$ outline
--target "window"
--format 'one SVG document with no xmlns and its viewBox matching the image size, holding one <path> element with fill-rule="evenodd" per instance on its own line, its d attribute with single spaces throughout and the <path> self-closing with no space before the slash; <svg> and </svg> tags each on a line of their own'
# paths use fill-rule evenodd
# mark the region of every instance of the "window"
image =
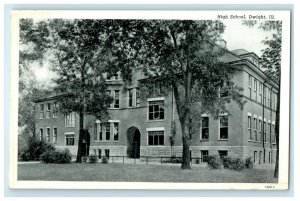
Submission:
<svg viewBox="0 0 300 201">
<path fill-rule="evenodd" d="M 43 129 L 41 127 L 39 135 L 41 141 L 44 139 L 43 134 Z"/>
<path fill-rule="evenodd" d="M 262 103 L 262 83 L 259 82 L 259 98 L 258 102 Z"/>
<path fill-rule="evenodd" d="M 257 118 L 254 118 L 254 140 L 257 141 Z"/>
<path fill-rule="evenodd" d="M 252 124 L 251 120 L 251 116 L 248 116 L 248 130 L 249 140 L 252 140 L 252 134 L 251 125 L 252 127 L 251 122 Z"/>
<path fill-rule="evenodd" d="M 269 137 L 269 142 L 272 143 L 271 138 L 272 140 L 272 130 L 271 123 L 268 123 L 268 127 Z"/>
<path fill-rule="evenodd" d="M 273 130 L 272 128 L 273 132 L 272 143 L 275 144 L 276 144 L 276 140 L 275 129 L 275 124 L 272 124 Z"/>
<path fill-rule="evenodd" d="M 249 94 L 248 93 L 250 100 L 252 97 L 252 77 L 250 74 L 248 77 L 248 92 Z"/>
<path fill-rule="evenodd" d="M 260 137 L 260 141 L 262 141 L 262 120 L 259 120 L 259 129 Z"/>
<path fill-rule="evenodd" d="M 52 116 L 53 118 L 57 118 L 58 108 L 58 107 L 57 103 L 54 103 L 53 106 Z"/>
<path fill-rule="evenodd" d="M 140 92 L 139 88 L 136 88 L 136 107 L 140 106 Z"/>
<path fill-rule="evenodd" d="M 75 139 L 74 134 L 66 134 L 66 146 L 74 146 L 75 144 Z"/>
<path fill-rule="evenodd" d="M 128 89 L 128 107 L 133 107 L 133 89 Z"/>
<path fill-rule="evenodd" d="M 113 123 L 113 133 L 114 139 L 115 141 L 119 140 L 119 124 L 120 123 L 117 122 Z"/>
<path fill-rule="evenodd" d="M 278 109 L 277 108 L 277 95 L 278 94 L 274 93 L 274 110 Z"/>
<path fill-rule="evenodd" d="M 254 98 L 253 96 L 254 100 L 257 100 L 257 79 L 254 79 Z"/>
<path fill-rule="evenodd" d="M 228 115 L 224 115 L 226 116 L 221 116 L 220 119 L 220 139 L 228 139 Z"/>
<path fill-rule="evenodd" d="M 113 74 L 108 73 L 106 77 L 107 80 L 118 80 L 118 74 L 117 73 Z"/>
<path fill-rule="evenodd" d="M 257 151 L 254 151 L 254 161 L 252 162 L 256 163 L 257 153 Z"/>
<path fill-rule="evenodd" d="M 148 115 L 149 120 L 155 120 L 164 119 L 164 100 L 161 100 L 157 101 L 149 101 L 149 117 Z"/>
<path fill-rule="evenodd" d="M 105 132 L 106 140 L 110 140 L 110 123 L 105 123 Z"/>
<path fill-rule="evenodd" d="M 266 133 L 267 127 L 266 126 L 266 122 L 264 122 L 264 125 L 263 132 L 264 130 L 263 135 L 263 142 L 266 142 Z"/>
<path fill-rule="evenodd" d="M 38 118 L 43 119 L 44 117 L 44 104 L 40 104 L 40 117 Z"/>
<path fill-rule="evenodd" d="M 164 131 L 148 131 L 148 145 L 164 145 Z"/>
<path fill-rule="evenodd" d="M 68 127 L 75 127 L 75 113 L 73 112 L 67 115 L 65 115 L 65 126 Z"/>
<path fill-rule="evenodd" d="M 98 158 L 102 158 L 100 157 L 102 156 L 101 149 L 98 149 Z"/>
<path fill-rule="evenodd" d="M 49 142 L 50 142 L 50 128 L 47 128 L 46 132 L 47 130 L 46 135 L 46 141 Z"/>
<path fill-rule="evenodd" d="M 265 87 L 263 87 L 263 105 L 267 106 L 266 105 L 266 94 L 267 88 Z"/>
<path fill-rule="evenodd" d="M 269 163 L 272 163 L 272 153 L 273 152 L 269 151 Z"/>
<path fill-rule="evenodd" d="M 114 93 L 113 108 L 119 108 L 120 107 L 119 103 L 120 104 L 119 94 L 119 90 L 115 90 Z"/>
<path fill-rule="evenodd" d="M 271 105 L 270 99 L 271 97 L 271 90 L 267 88 L 267 107 L 270 107 Z"/>
<path fill-rule="evenodd" d="M 208 150 L 201 150 L 201 154 L 202 162 L 207 162 L 207 160 L 208 162 L 207 157 L 209 154 Z"/>
<path fill-rule="evenodd" d="M 47 107 L 46 118 L 50 118 L 51 104 L 49 103 L 47 103 Z"/>
<path fill-rule="evenodd" d="M 53 143 L 57 143 L 57 128 L 54 128 L 53 131 Z"/>
<path fill-rule="evenodd" d="M 102 123 L 100 122 L 96 123 L 94 125 L 94 141 L 102 141 L 103 138 L 102 133 Z"/>
<path fill-rule="evenodd" d="M 225 156 L 226 157 L 228 155 L 228 151 L 224 150 L 219 150 L 219 152 L 218 150 L 219 156 L 221 160 L 222 162 Z"/>
<path fill-rule="evenodd" d="M 110 155 L 110 153 L 109 149 L 105 149 L 105 155 L 108 159 Z"/>
<path fill-rule="evenodd" d="M 201 139 L 204 140 L 208 140 L 209 138 L 209 117 L 202 117 L 201 120 Z"/>
</svg>

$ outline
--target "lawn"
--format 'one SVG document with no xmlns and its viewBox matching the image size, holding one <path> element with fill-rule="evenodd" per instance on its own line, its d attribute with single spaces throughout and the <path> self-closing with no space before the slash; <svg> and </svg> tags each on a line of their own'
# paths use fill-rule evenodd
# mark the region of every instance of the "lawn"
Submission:
<svg viewBox="0 0 300 201">
<path fill-rule="evenodd" d="M 192 170 L 181 170 L 179 165 L 163 165 L 119 164 L 118 163 L 112 164 L 106 164 L 98 163 L 94 164 L 84 163 L 81 164 L 74 163 L 70 164 L 18 164 L 18 180 L 31 180 L 54 181 L 111 181 L 142 182 L 184 182 L 215 183 L 277 183 L 277 179 L 273 179 L 273 170 L 259 169 L 246 169 L 242 171 L 236 171 L 225 169 L 210 170 L 210 169 L 204 166 L 193 166 Z"/>
</svg>

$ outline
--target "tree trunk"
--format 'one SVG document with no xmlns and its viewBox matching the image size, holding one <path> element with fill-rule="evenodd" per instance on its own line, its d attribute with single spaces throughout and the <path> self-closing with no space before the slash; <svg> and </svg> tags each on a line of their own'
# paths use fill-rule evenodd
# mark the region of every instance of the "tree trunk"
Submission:
<svg viewBox="0 0 300 201">
<path fill-rule="evenodd" d="M 190 150 L 188 138 L 188 133 L 186 129 L 185 119 L 184 118 L 181 122 L 182 134 L 182 141 L 183 145 L 182 150 L 182 160 L 181 169 L 185 170 L 186 169 L 191 169 L 190 162 Z"/>
<path fill-rule="evenodd" d="M 277 178 L 278 178 L 279 166 L 279 131 L 280 115 L 280 87 L 279 85 L 279 89 L 277 97 L 276 114 L 275 128 L 276 144 L 277 148 L 276 153 L 276 160 L 275 164 L 274 177 Z"/>
<path fill-rule="evenodd" d="M 80 126 L 79 131 L 78 149 L 77 154 L 76 163 L 82 163 L 82 153 L 84 148 L 83 146 L 84 130 L 84 114 L 81 112 L 79 115 Z"/>
</svg>

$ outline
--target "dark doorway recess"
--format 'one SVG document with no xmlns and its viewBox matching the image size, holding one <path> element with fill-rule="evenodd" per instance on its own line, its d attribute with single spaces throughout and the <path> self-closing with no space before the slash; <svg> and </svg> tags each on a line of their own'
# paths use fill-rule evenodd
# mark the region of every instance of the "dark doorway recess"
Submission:
<svg viewBox="0 0 300 201">
<path fill-rule="evenodd" d="M 139 158 L 140 156 L 140 147 L 141 135 L 139 129 L 133 126 L 133 127 L 128 128 L 127 133 L 127 153 L 130 158 Z"/>
</svg>

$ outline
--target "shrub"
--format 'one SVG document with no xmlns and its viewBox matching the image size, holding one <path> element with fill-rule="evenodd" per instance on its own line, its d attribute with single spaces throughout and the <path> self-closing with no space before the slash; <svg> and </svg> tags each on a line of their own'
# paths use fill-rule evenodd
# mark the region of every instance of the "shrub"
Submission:
<svg viewBox="0 0 300 201">
<path fill-rule="evenodd" d="M 70 163 L 72 158 L 72 157 L 68 149 L 63 149 L 65 150 L 48 150 L 42 154 L 40 160 L 44 163 L 62 163 L 62 164 L 66 163 Z"/>
<path fill-rule="evenodd" d="M 29 151 L 31 155 L 31 160 L 39 160 L 41 155 L 45 152 L 50 151 L 54 151 L 55 149 L 55 147 L 53 145 L 46 142 L 42 140 L 43 141 L 38 140 L 34 138 L 29 143 L 28 151 Z"/>
<path fill-rule="evenodd" d="M 207 156 L 207 163 L 211 170 L 212 169 L 216 169 L 220 168 L 220 162 L 217 156 L 209 156 L 211 155 Z"/>
<path fill-rule="evenodd" d="M 182 159 L 183 158 L 179 157 L 172 156 L 170 160 L 171 163 L 182 163 Z"/>
<path fill-rule="evenodd" d="M 238 158 L 232 158 L 230 159 L 229 168 L 231 169 L 239 171 L 243 170 L 245 167 L 245 165 L 242 159 Z"/>
<path fill-rule="evenodd" d="M 27 161 L 32 160 L 32 158 L 31 154 L 28 150 L 24 150 L 24 151 L 20 153 L 19 159 L 22 161 Z"/>
<path fill-rule="evenodd" d="M 253 160 L 252 162 L 252 157 L 248 157 L 247 159 L 246 157 L 245 163 L 245 167 L 249 169 L 252 169 L 254 165 Z"/>
<path fill-rule="evenodd" d="M 226 169 L 230 168 L 231 162 L 232 162 L 231 157 L 226 156 L 226 157 L 223 158 L 223 165 L 225 169 Z"/>
<path fill-rule="evenodd" d="M 89 162 L 92 163 L 97 163 L 98 159 L 96 155 L 92 155 L 90 156 L 89 157 Z"/>
<path fill-rule="evenodd" d="M 107 162 L 108 164 L 108 158 L 105 156 L 103 156 L 101 160 L 101 162 L 106 164 Z"/>
</svg>

